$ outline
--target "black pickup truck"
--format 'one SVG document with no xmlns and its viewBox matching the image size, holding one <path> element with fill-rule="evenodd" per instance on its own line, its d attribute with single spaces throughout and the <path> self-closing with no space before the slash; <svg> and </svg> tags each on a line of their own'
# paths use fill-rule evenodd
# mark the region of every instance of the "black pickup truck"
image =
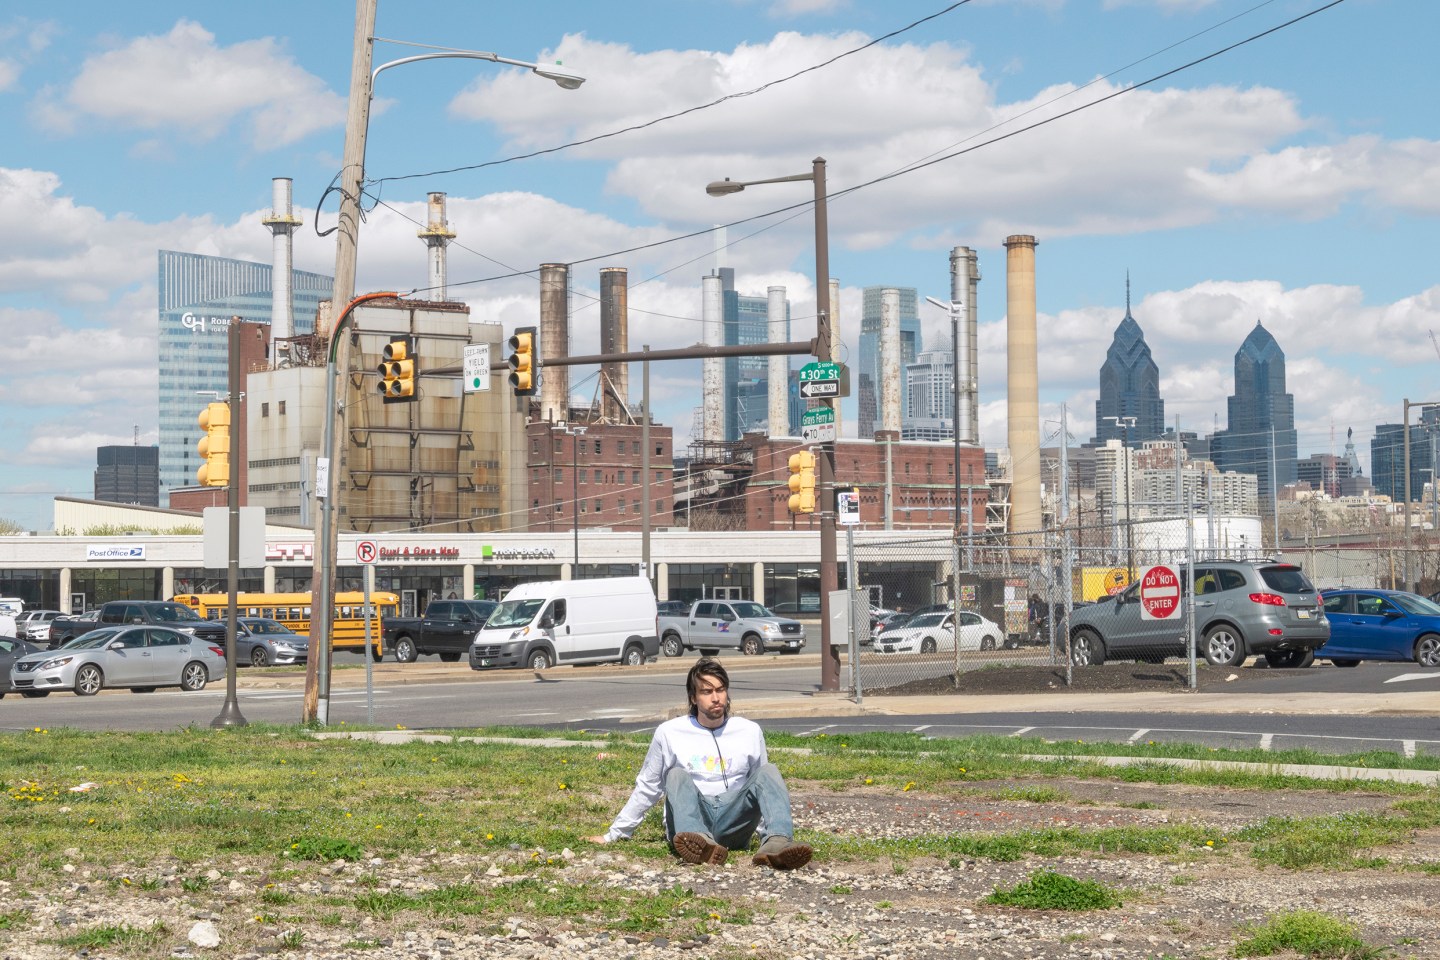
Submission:
<svg viewBox="0 0 1440 960">
<path fill-rule="evenodd" d="M 51 622 L 49 644 L 51 648 L 59 647 L 73 638 L 104 626 L 118 624 L 144 624 L 170 627 L 205 641 L 217 641 L 223 645 L 227 633 L 224 622 L 206 620 L 200 617 L 188 606 L 170 601 L 111 601 L 102 605 L 95 619 L 83 619 L 79 617 L 59 617 Z"/>
<path fill-rule="evenodd" d="M 421 618 L 385 618 L 382 622 L 382 641 L 384 649 L 393 652 L 396 661 L 402 663 L 414 662 L 420 654 L 436 653 L 445 662 L 456 662 L 466 655 L 475 636 L 497 604 L 493 601 L 473 600 L 436 600 L 430 602 Z"/>
</svg>

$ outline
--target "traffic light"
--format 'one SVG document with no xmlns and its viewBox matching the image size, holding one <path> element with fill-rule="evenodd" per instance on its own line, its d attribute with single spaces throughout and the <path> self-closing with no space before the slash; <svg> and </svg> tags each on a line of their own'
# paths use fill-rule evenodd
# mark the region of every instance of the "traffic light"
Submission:
<svg viewBox="0 0 1440 960">
<path fill-rule="evenodd" d="M 508 344 L 511 350 L 507 363 L 511 371 L 509 378 L 515 397 L 526 397 L 534 395 L 537 387 L 540 362 L 537 350 L 537 327 L 519 327 L 509 339 Z"/>
<path fill-rule="evenodd" d="M 816 459 L 814 454 L 806 449 L 790 456 L 788 463 L 790 474 L 788 485 L 791 492 L 788 502 L 788 509 L 793 513 L 813 513 L 815 509 L 815 473 Z"/>
<path fill-rule="evenodd" d="M 222 487 L 229 485 L 230 423 L 230 409 L 227 402 L 211 402 L 198 416 L 197 423 L 205 433 L 197 442 L 197 450 L 203 461 L 196 473 L 198 482 L 201 486 Z"/>
<path fill-rule="evenodd" d="M 377 368 L 382 378 L 378 386 L 384 403 L 413 402 L 417 399 L 415 390 L 416 362 L 413 340 L 410 336 L 396 336 L 383 348 L 382 361 Z"/>
</svg>

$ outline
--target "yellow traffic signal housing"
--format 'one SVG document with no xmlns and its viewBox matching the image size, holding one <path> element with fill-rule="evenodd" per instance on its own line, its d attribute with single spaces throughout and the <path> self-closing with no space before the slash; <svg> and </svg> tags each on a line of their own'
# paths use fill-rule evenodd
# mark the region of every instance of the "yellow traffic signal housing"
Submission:
<svg viewBox="0 0 1440 960">
<path fill-rule="evenodd" d="M 416 401 L 416 361 L 413 338 L 409 336 L 400 336 L 392 339 L 383 349 L 381 362 L 377 368 L 381 378 L 378 388 L 385 403 L 412 402 Z"/>
<path fill-rule="evenodd" d="M 540 363 L 537 348 L 538 331 L 536 327 L 519 327 L 508 341 L 511 352 L 507 360 L 511 372 L 509 378 L 515 397 L 526 397 L 534 395 L 537 389 Z"/>
<path fill-rule="evenodd" d="M 788 509 L 793 513 L 813 513 L 815 509 L 815 491 L 816 481 L 815 474 L 816 458 L 812 452 L 805 450 L 792 455 L 788 462 L 790 474 L 788 485 L 791 494 L 788 500 Z"/>
<path fill-rule="evenodd" d="M 230 435 L 230 409 L 227 402 L 211 402 L 198 416 L 197 423 L 205 433 L 197 442 L 197 450 L 203 461 L 196 473 L 198 483 L 203 486 L 220 487 L 229 485 Z"/>
</svg>

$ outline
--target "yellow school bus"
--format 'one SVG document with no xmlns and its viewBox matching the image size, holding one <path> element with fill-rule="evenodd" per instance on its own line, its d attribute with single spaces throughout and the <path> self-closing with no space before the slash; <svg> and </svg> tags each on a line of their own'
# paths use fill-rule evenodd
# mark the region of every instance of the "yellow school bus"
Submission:
<svg viewBox="0 0 1440 960">
<path fill-rule="evenodd" d="M 263 617 L 278 621 L 297 634 L 309 635 L 312 614 L 311 593 L 241 593 L 237 594 L 237 615 L 243 617 Z M 364 594 L 359 591 L 336 592 L 332 628 L 332 649 L 348 649 L 363 652 L 365 639 L 365 623 L 363 613 Z M 370 597 L 372 610 L 370 636 L 375 660 L 380 660 L 382 655 L 381 632 L 382 617 L 393 617 L 398 614 L 399 596 L 388 592 L 371 592 Z M 171 601 L 191 607 L 203 618 L 214 620 L 224 619 L 228 609 L 228 594 L 221 593 L 175 595 Z"/>
</svg>

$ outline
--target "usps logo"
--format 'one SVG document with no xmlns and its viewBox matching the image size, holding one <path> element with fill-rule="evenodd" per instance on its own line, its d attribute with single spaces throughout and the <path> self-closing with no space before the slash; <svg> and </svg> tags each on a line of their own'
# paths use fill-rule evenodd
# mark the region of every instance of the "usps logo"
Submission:
<svg viewBox="0 0 1440 960">
<path fill-rule="evenodd" d="M 145 545 L 135 545 L 133 546 L 88 546 L 86 552 L 86 561 L 108 561 L 145 560 Z"/>
</svg>

